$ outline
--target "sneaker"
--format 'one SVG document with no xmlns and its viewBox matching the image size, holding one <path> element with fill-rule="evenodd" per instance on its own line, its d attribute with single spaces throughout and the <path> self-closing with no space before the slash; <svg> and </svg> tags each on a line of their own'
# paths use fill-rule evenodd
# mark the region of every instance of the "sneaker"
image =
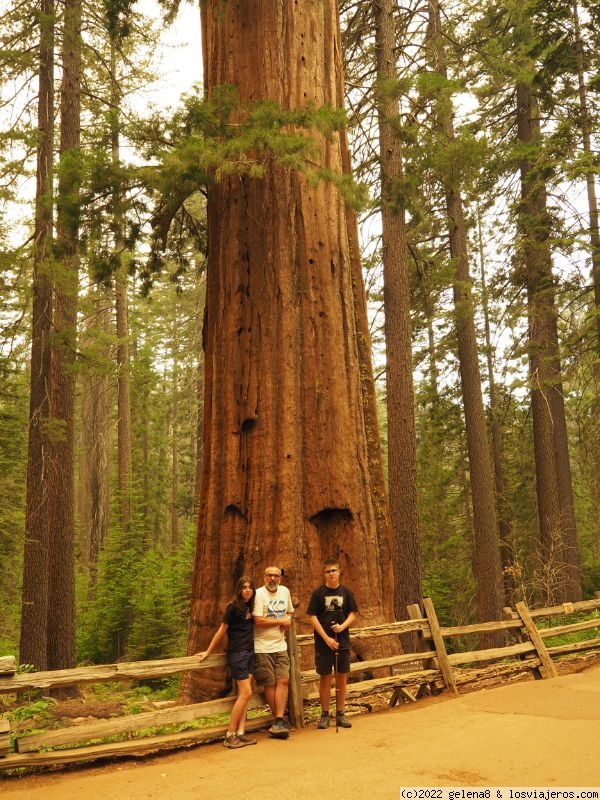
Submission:
<svg viewBox="0 0 600 800">
<path fill-rule="evenodd" d="M 251 737 L 245 733 L 237 733 L 237 739 L 246 745 L 252 745 L 257 744 L 257 740 Z"/>
<path fill-rule="evenodd" d="M 240 748 L 245 746 L 245 744 L 240 738 L 235 735 L 226 736 L 223 742 L 224 746 L 228 748 L 235 749 Z"/>
<path fill-rule="evenodd" d="M 351 728 L 352 724 L 346 717 L 343 711 L 337 713 L 336 720 L 336 726 L 344 728 Z"/>
<path fill-rule="evenodd" d="M 317 724 L 317 729 L 325 729 L 329 727 L 330 723 L 330 718 L 328 713 L 322 713 L 320 718 Z"/>
<path fill-rule="evenodd" d="M 275 738 L 286 739 L 289 737 L 289 731 L 284 722 L 282 721 L 276 721 L 269 729 L 269 734 Z"/>
</svg>

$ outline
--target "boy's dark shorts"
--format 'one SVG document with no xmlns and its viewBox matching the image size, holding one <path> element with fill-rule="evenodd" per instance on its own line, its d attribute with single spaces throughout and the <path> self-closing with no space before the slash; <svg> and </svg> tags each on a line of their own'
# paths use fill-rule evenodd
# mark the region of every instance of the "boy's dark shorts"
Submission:
<svg viewBox="0 0 600 800">
<path fill-rule="evenodd" d="M 255 659 L 253 651 L 241 651 L 237 652 L 228 652 L 227 657 L 233 680 L 244 680 L 249 678 L 249 676 L 254 674 Z"/>
<path fill-rule="evenodd" d="M 316 670 L 319 675 L 329 675 L 335 668 L 335 651 L 331 649 L 323 650 L 315 648 L 315 662 Z M 337 650 L 337 672 L 342 673 L 350 673 L 350 649 Z"/>
</svg>

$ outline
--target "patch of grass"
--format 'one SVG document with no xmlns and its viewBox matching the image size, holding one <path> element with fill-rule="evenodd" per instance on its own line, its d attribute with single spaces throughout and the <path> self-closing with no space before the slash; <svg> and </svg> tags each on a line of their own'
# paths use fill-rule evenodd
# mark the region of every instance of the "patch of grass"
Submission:
<svg viewBox="0 0 600 800">
<path fill-rule="evenodd" d="M 549 619 L 545 619 L 536 623 L 539 628 L 546 630 L 562 626 L 590 620 L 595 620 L 598 627 L 570 633 L 565 633 L 554 636 L 544 637 L 544 641 L 547 647 L 552 647 L 569 644 L 573 644 L 598 638 L 600 634 L 600 612 L 594 611 L 583 615 L 577 614 L 555 616 Z"/>
</svg>

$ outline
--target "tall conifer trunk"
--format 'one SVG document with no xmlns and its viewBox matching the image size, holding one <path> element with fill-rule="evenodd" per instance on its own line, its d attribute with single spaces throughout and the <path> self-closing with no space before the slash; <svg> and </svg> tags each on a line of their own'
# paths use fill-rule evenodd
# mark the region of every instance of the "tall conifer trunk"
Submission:
<svg viewBox="0 0 600 800">
<path fill-rule="evenodd" d="M 494 492 L 494 482 L 483 402 L 469 268 L 467 234 L 460 187 L 451 175 L 443 175 L 442 180 L 446 196 L 446 204 L 449 232 L 450 252 L 455 268 L 453 289 L 459 362 L 466 430 L 474 532 L 473 569 L 477 585 L 477 608 L 480 621 L 498 619 L 502 608 L 502 584 L 499 541 Z M 446 60 L 441 32 L 440 8 L 437 0 L 429 0 L 429 25 L 428 38 L 432 63 L 439 74 L 447 78 Z M 451 144 L 454 139 L 454 126 L 451 96 L 441 90 L 436 100 L 436 113 L 442 143 Z M 491 646 L 498 640 L 497 636 L 483 637 Z"/>
<path fill-rule="evenodd" d="M 396 580 L 395 609 L 397 619 L 406 618 L 406 605 L 421 602 L 421 549 L 419 539 L 419 517 L 417 501 L 417 445 L 414 402 L 410 301 L 404 209 L 401 204 L 399 184 L 403 177 L 402 148 L 396 128 L 400 112 L 398 101 L 389 88 L 398 80 L 396 65 L 396 33 L 393 0 L 381 0 L 375 4 L 375 47 L 378 79 L 380 86 L 377 96 L 377 116 L 379 128 L 379 155 L 381 178 L 381 208 L 383 283 L 385 326 L 386 379 L 388 438 L 388 479 L 390 510 L 393 530 L 392 547 Z"/>
<path fill-rule="evenodd" d="M 197 401 L 196 406 L 196 421 L 194 433 L 194 443 L 191 450 L 195 453 L 194 462 L 194 519 L 198 522 L 198 512 L 200 493 L 203 444 L 203 406 L 204 384 L 204 357 L 202 351 L 202 324 L 205 301 L 204 287 L 199 291 L 200 285 L 204 283 L 204 264 L 196 261 L 196 284 L 198 300 L 195 311 L 195 339 L 199 354 L 194 383 Z"/>
<path fill-rule="evenodd" d="M 130 531 L 132 516 L 132 464 L 131 431 L 130 367 L 128 290 L 128 276 L 127 267 L 124 257 L 124 224 L 122 204 L 122 189 L 118 180 L 113 188 L 112 199 L 112 210 L 115 252 L 120 263 L 115 273 L 115 304 L 117 343 L 117 437 L 118 459 L 118 501 L 120 526 L 123 531 Z M 121 96 L 118 85 L 116 35 L 112 34 L 111 39 L 111 99 L 112 107 L 110 115 L 111 147 L 111 157 L 113 166 L 117 174 L 120 167 L 120 130 Z"/>
<path fill-rule="evenodd" d="M 112 410 L 111 401 L 111 380 L 107 374 L 94 372 L 83 376 L 81 391 L 81 446 L 79 487 L 82 560 L 88 575 L 89 595 L 94 595 L 99 554 L 107 535 L 110 515 L 109 466 L 111 447 Z M 93 340 L 99 333 L 108 337 L 114 332 L 110 304 L 111 300 L 108 290 L 100 286 L 94 286 L 91 296 L 93 307 L 88 323 L 90 346 L 98 342 Z M 110 357 L 109 348 L 105 346 L 101 354 L 107 361 Z"/>
<path fill-rule="evenodd" d="M 206 312 L 204 334 L 205 362 L 204 455 L 200 498 L 198 544 L 193 583 L 189 653 L 206 644 L 238 577 L 246 571 L 259 581 L 266 563 L 282 564 L 291 593 L 304 603 L 311 586 L 319 582 L 321 558 L 332 555 L 340 559 L 345 581 L 355 589 L 365 625 L 392 615 L 392 579 L 387 565 L 382 564 L 372 501 L 355 326 L 352 275 L 344 202 L 331 184 L 310 185 L 302 175 L 266 159 L 264 179 L 230 175 L 210 189 L 208 201 L 209 234 Z M 341 69 L 337 3 L 327 0 L 272 1 L 230 0 L 225 3 L 206 2 L 207 82 L 209 97 L 216 85 L 234 84 L 241 103 L 271 99 L 288 108 L 338 103 L 337 88 Z M 342 144 L 339 135 L 326 142 L 315 133 L 320 163 L 339 173 L 343 170 Z"/>
<path fill-rule="evenodd" d="M 596 349 L 598 353 L 596 372 L 600 382 L 600 232 L 596 184 L 596 172 L 590 168 L 586 173 L 586 187 L 588 200 L 589 218 L 589 231 L 592 266 L 592 279 L 594 290 L 596 341 Z M 584 153 L 591 158 L 594 154 L 591 137 L 592 129 L 589 112 L 585 74 L 585 62 L 584 49 L 579 20 L 578 3 L 574 0 L 573 5 L 573 16 L 575 35 L 575 49 L 577 64 L 580 120 L 583 149 Z"/>
<path fill-rule="evenodd" d="M 496 498 L 496 504 L 500 537 L 500 548 L 504 597 L 504 601 L 507 606 L 513 606 L 517 599 L 522 599 L 516 596 L 516 577 L 512 541 L 512 527 L 506 495 L 506 485 L 503 458 L 502 435 L 497 397 L 496 381 L 494 375 L 494 365 L 484 251 L 480 209 L 477 205 L 477 223 L 482 292 L 482 308 L 483 312 L 489 389 L 489 410 L 492 456 L 494 471 Z"/>
<path fill-rule="evenodd" d="M 592 493 L 596 514 L 596 540 L 600 545 L 600 420 L 597 415 L 600 404 L 600 232 L 598 206 L 596 187 L 596 171 L 590 167 L 585 174 L 588 203 L 590 251 L 592 267 L 593 301 L 592 311 L 595 324 L 595 412 L 591 426 L 591 436 L 588 448 L 593 466 L 592 478 Z M 580 119 L 583 149 L 591 164 L 594 156 L 591 137 L 592 131 L 585 75 L 586 71 L 586 62 L 583 39 L 581 33 L 577 0 L 573 1 L 573 16 L 575 36 L 575 50 L 577 63 Z"/>
<path fill-rule="evenodd" d="M 75 600 L 74 451 L 75 391 L 76 380 L 75 361 L 77 330 L 77 304 L 79 259 L 78 246 L 80 203 L 80 151 L 81 31 L 81 0 L 66 0 L 64 12 L 63 53 L 63 70 L 61 88 L 61 133 L 57 207 L 57 268 L 55 286 L 54 325 L 55 331 L 52 354 L 52 372 L 51 415 L 54 428 L 49 494 L 50 508 L 49 606 L 48 611 L 48 665 L 52 670 L 75 666 Z"/>
<path fill-rule="evenodd" d="M 397 81 L 394 0 L 379 0 L 374 7 L 377 77 L 381 87 L 377 95 L 377 105 L 382 204 L 381 208 L 386 358 L 386 377 L 388 444 L 388 490 L 393 533 L 392 546 L 396 582 L 395 593 L 395 613 L 397 618 L 407 618 L 406 606 L 422 600 L 420 550 L 418 521 L 416 429 L 415 425 L 409 281 L 404 209 L 399 198 L 399 184 L 403 177 L 402 148 L 396 129 L 400 111 L 398 101 L 388 88 Z"/>
<path fill-rule="evenodd" d="M 27 483 L 20 650 L 20 662 L 34 665 L 39 671 L 47 668 L 48 556 L 48 498 L 47 494 L 49 447 L 47 436 L 47 425 L 49 413 L 51 359 L 50 339 L 52 319 L 52 278 L 51 273 L 53 220 L 54 71 L 54 0 L 42 0 L 39 15 L 39 34 L 38 145 L 37 156 L 33 290 L 31 365 Z"/>
<path fill-rule="evenodd" d="M 179 490 L 179 361 L 179 355 L 177 334 L 179 325 L 177 292 L 173 292 L 174 298 L 173 323 L 171 345 L 172 373 L 171 392 L 171 481 L 170 514 L 171 522 L 170 549 L 175 553 L 180 543 L 180 533 L 178 500 Z"/>
<path fill-rule="evenodd" d="M 522 193 L 519 221 L 523 242 L 523 254 L 528 301 L 530 374 L 536 474 L 536 486 L 541 555 L 546 573 L 545 582 L 546 599 L 550 602 L 581 599 L 581 579 L 570 470 L 558 337 L 552 262 L 549 241 L 550 224 L 546 204 L 546 189 L 542 172 L 531 159 L 523 158 L 520 165 Z M 539 116 L 531 84 L 524 82 L 517 84 L 517 115 L 518 137 L 521 142 L 535 146 L 541 143 Z"/>
</svg>

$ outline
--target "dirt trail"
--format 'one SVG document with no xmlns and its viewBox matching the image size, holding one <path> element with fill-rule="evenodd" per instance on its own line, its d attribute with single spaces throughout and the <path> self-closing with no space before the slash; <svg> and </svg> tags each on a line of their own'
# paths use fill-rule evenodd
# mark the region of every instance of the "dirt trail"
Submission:
<svg viewBox="0 0 600 800">
<path fill-rule="evenodd" d="M 186 800 L 272 797 L 276 800 L 325 800 L 334 796 L 344 800 L 398 800 L 400 787 L 600 787 L 600 665 L 581 672 L 546 681 L 530 681 L 468 694 L 443 702 L 436 698 L 384 712 L 354 716 L 352 730 L 318 730 L 313 727 L 293 733 L 288 741 L 276 741 L 261 733 L 257 745 L 232 752 L 215 743 L 137 761 L 123 761 L 20 778 L 0 778 L 0 797 L 9 800 Z"/>
</svg>

